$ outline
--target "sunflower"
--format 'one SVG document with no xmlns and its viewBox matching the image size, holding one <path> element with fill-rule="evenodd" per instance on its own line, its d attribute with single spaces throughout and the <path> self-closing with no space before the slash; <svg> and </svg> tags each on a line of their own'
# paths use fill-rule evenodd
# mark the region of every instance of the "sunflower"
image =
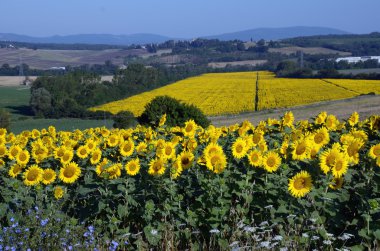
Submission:
<svg viewBox="0 0 380 251">
<path fill-rule="evenodd" d="M 74 154 L 73 150 L 69 149 L 66 148 L 61 158 L 60 159 L 61 164 L 65 165 L 69 163 L 70 163 L 73 158 Z"/>
<path fill-rule="evenodd" d="M 162 152 L 160 157 L 162 157 L 164 159 L 174 159 L 175 157 L 176 151 L 175 147 L 176 145 L 170 142 L 166 142 L 163 147 Z"/>
<path fill-rule="evenodd" d="M 38 138 L 38 136 L 39 138 L 41 134 L 37 129 L 33 129 L 31 133 L 31 137 L 34 139 Z"/>
<path fill-rule="evenodd" d="M 54 182 L 56 178 L 56 172 L 53 170 L 49 168 L 44 170 L 43 169 L 43 173 L 42 178 L 43 176 L 42 182 L 43 184 L 48 185 Z"/>
<path fill-rule="evenodd" d="M 377 157 L 376 162 L 376 164 L 379 168 L 380 166 L 380 157 Z"/>
<path fill-rule="evenodd" d="M 76 155 L 81 159 L 83 159 L 87 158 L 90 152 L 90 151 L 87 147 L 86 145 L 81 145 L 81 147 L 80 145 L 76 151 Z"/>
<path fill-rule="evenodd" d="M 355 110 L 355 113 L 354 111 L 348 119 L 347 122 L 352 126 L 356 125 L 359 121 L 359 115 Z"/>
<path fill-rule="evenodd" d="M 331 184 L 329 184 L 329 187 L 334 190 L 340 189 L 342 186 L 344 181 L 343 177 L 338 177 L 340 178 L 333 178 L 333 180 Z"/>
<path fill-rule="evenodd" d="M 260 142 L 264 140 L 264 132 L 263 132 L 260 130 L 256 130 L 254 134 L 252 136 L 252 142 L 254 146 L 258 145 Z"/>
<path fill-rule="evenodd" d="M 183 170 L 181 166 L 180 160 L 179 158 L 175 161 L 174 161 L 170 170 L 170 175 L 172 179 L 174 179 L 178 178 L 181 174 Z"/>
<path fill-rule="evenodd" d="M 118 163 L 114 164 L 108 167 L 105 171 L 106 174 L 108 174 L 108 179 L 115 179 L 121 176 L 122 163 L 121 165 L 121 163 Z"/>
<path fill-rule="evenodd" d="M 0 137 L 5 137 L 7 133 L 7 129 L 5 128 L 0 128 Z"/>
<path fill-rule="evenodd" d="M 30 156 L 30 155 L 28 151 L 26 150 L 21 150 L 16 157 L 16 160 L 18 164 L 26 166 L 25 165 L 29 162 Z"/>
<path fill-rule="evenodd" d="M 134 146 L 134 141 L 130 140 L 128 140 L 119 145 L 119 151 L 122 156 L 127 157 L 132 155 L 134 151 L 135 145 Z"/>
<path fill-rule="evenodd" d="M 318 146 L 323 146 L 329 143 L 330 139 L 330 137 L 328 131 L 325 127 L 319 128 L 321 129 L 316 130 L 312 137 L 313 140 L 315 144 L 320 145 Z"/>
<path fill-rule="evenodd" d="M 135 176 L 138 172 L 139 174 L 140 167 L 140 163 L 138 158 L 134 159 L 128 162 L 125 167 L 126 171 L 128 175 Z"/>
<path fill-rule="evenodd" d="M 158 126 L 160 127 L 164 125 L 166 121 L 166 117 L 167 117 L 166 113 L 162 115 L 159 121 Z"/>
<path fill-rule="evenodd" d="M 12 165 L 8 173 L 12 178 L 16 178 L 17 175 L 20 174 L 23 168 L 23 166 L 20 166 L 22 165 L 15 163 L 17 164 Z"/>
<path fill-rule="evenodd" d="M 102 156 L 102 151 L 98 148 L 94 150 L 93 149 L 90 159 L 90 163 L 94 165 L 98 163 L 99 163 L 100 160 Z"/>
<path fill-rule="evenodd" d="M 107 141 L 106 141 L 108 146 L 110 147 L 114 147 L 118 145 L 120 140 L 119 136 L 115 134 L 111 134 L 107 139 Z"/>
<path fill-rule="evenodd" d="M 221 146 L 215 143 L 211 143 L 207 145 L 204 150 L 203 153 L 205 157 L 209 156 L 214 153 L 223 153 L 223 150 Z"/>
<path fill-rule="evenodd" d="M 188 138 L 190 139 L 186 139 L 183 143 L 182 145 L 183 145 L 186 150 L 190 151 L 194 151 L 197 147 L 198 145 L 197 140 L 196 140 L 192 138 Z"/>
<path fill-rule="evenodd" d="M 264 168 L 266 170 L 271 173 L 276 171 L 279 167 L 281 164 L 281 158 L 278 153 L 277 153 L 273 151 L 268 151 L 263 157 L 262 161 L 262 165 Z"/>
<path fill-rule="evenodd" d="M 335 131 L 337 128 L 339 124 L 339 122 L 337 118 L 333 115 L 332 116 L 331 114 L 327 116 L 325 124 L 327 129 L 330 131 Z"/>
<path fill-rule="evenodd" d="M 368 156 L 373 159 L 379 158 L 380 156 L 380 142 L 379 144 L 373 145 L 368 152 Z"/>
<path fill-rule="evenodd" d="M 355 138 L 352 140 L 347 142 L 343 145 L 343 149 L 346 153 L 348 155 L 349 161 L 350 163 L 357 164 L 359 163 L 359 152 L 362 147 L 364 144 L 364 143 L 361 139 L 357 138 Z"/>
<path fill-rule="evenodd" d="M 6 156 L 8 152 L 7 148 L 5 144 L 0 144 L 0 157 L 2 157 Z"/>
<path fill-rule="evenodd" d="M 262 154 L 259 150 L 255 149 L 251 151 L 248 155 L 248 159 L 251 166 L 258 167 L 262 164 Z"/>
<path fill-rule="evenodd" d="M 348 168 L 348 162 L 346 158 L 344 157 L 339 157 L 341 158 L 336 159 L 334 164 L 332 168 L 332 173 L 335 178 L 339 178 L 347 172 Z"/>
<path fill-rule="evenodd" d="M 364 142 L 366 142 L 368 140 L 368 136 L 365 131 L 361 130 L 354 129 L 352 130 L 351 130 L 350 134 L 355 138 L 360 139 Z"/>
<path fill-rule="evenodd" d="M 58 186 L 54 188 L 54 197 L 57 199 L 59 199 L 63 197 L 64 193 L 65 193 L 63 188 L 60 186 Z"/>
<path fill-rule="evenodd" d="M 98 165 L 97 165 L 95 170 L 98 176 L 102 176 L 103 172 L 106 170 L 107 166 L 109 166 L 110 161 L 108 159 L 104 158 L 103 159 Z"/>
<path fill-rule="evenodd" d="M 315 121 L 315 124 L 321 124 L 325 123 L 325 121 L 327 117 L 327 113 L 325 111 L 320 113 L 316 116 L 314 123 Z"/>
<path fill-rule="evenodd" d="M 206 157 L 206 167 L 210 170 L 217 174 L 221 173 L 226 168 L 227 164 L 227 160 L 225 155 L 224 152 L 214 152 L 207 156 Z"/>
<path fill-rule="evenodd" d="M 232 152 L 233 156 L 237 159 L 241 159 L 242 158 L 247 154 L 248 148 L 245 140 L 241 138 L 237 138 L 235 142 L 232 145 Z"/>
<path fill-rule="evenodd" d="M 36 165 L 33 165 L 29 167 L 29 169 L 24 172 L 24 184 L 28 186 L 32 186 L 37 185 L 41 182 L 42 178 L 43 170 Z"/>
<path fill-rule="evenodd" d="M 194 122 L 195 121 L 191 119 L 187 121 L 186 120 L 185 125 L 183 129 L 183 132 L 184 136 L 193 137 L 195 134 L 197 128 L 197 124 Z"/>
<path fill-rule="evenodd" d="M 146 143 L 142 141 L 142 142 L 139 143 L 136 147 L 136 151 L 138 155 L 143 155 L 147 150 L 147 145 Z"/>
<path fill-rule="evenodd" d="M 59 179 L 63 181 L 65 183 L 74 183 L 79 177 L 81 173 L 81 169 L 79 168 L 78 164 L 74 162 L 70 162 L 60 169 Z"/>
<path fill-rule="evenodd" d="M 301 171 L 294 176 L 290 179 L 289 178 L 288 191 L 290 191 L 291 195 L 297 198 L 300 198 L 304 196 L 308 193 L 310 192 L 312 185 L 312 181 L 311 177 L 309 173 L 305 171 Z"/>
<path fill-rule="evenodd" d="M 192 152 L 184 151 L 179 154 L 177 159 L 178 159 L 180 165 L 182 170 L 185 170 L 189 168 L 193 165 L 194 158 L 195 158 L 193 153 Z"/>
<path fill-rule="evenodd" d="M 65 154 L 66 148 L 65 146 L 59 146 L 61 147 L 57 147 L 54 151 L 54 158 L 59 159 L 61 159 L 64 154 Z"/>
<path fill-rule="evenodd" d="M 96 148 L 97 150 L 98 142 L 94 141 L 96 140 L 90 139 L 88 140 L 87 140 L 85 144 L 89 152 L 93 152 Z"/>
<path fill-rule="evenodd" d="M 166 164 L 165 160 L 164 160 L 160 158 L 154 158 L 156 159 L 152 159 L 149 164 L 148 174 L 155 176 L 163 175 L 165 172 L 166 168 Z"/>
<path fill-rule="evenodd" d="M 332 147 L 334 148 L 328 149 L 326 150 L 321 153 L 319 157 L 319 164 L 322 171 L 326 174 L 330 171 L 333 166 L 334 166 L 336 159 L 343 158 L 342 154 L 339 150 L 339 149 Z"/>
<path fill-rule="evenodd" d="M 292 150 L 292 159 L 295 160 L 304 160 L 310 158 L 310 151 L 311 145 L 308 139 L 307 138 L 303 138 L 303 139 L 293 142 L 291 146 Z"/>
<path fill-rule="evenodd" d="M 20 151 L 22 151 L 21 147 L 18 145 L 13 145 L 9 148 L 8 155 L 9 159 L 13 160 L 14 158 L 15 160 Z"/>
<path fill-rule="evenodd" d="M 286 112 L 282 118 L 282 125 L 285 126 L 292 127 L 293 125 L 294 120 L 294 116 L 292 112 L 290 111 L 288 112 Z"/>
</svg>

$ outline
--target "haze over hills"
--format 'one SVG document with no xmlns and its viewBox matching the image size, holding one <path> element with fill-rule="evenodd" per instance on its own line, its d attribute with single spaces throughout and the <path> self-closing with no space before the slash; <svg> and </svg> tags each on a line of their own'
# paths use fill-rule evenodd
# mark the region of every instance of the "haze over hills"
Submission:
<svg viewBox="0 0 380 251">
<path fill-rule="evenodd" d="M 270 40 L 277 40 L 281 39 L 298 37 L 320 35 L 340 35 L 349 34 L 351 33 L 342 30 L 324 27 L 314 27 L 298 26 L 293 27 L 275 28 L 259 28 L 236 32 L 228 33 L 217 35 L 203 37 L 208 39 L 231 40 L 237 39 L 244 41 L 249 41 L 251 38 L 256 41 L 261 39 Z"/>
<path fill-rule="evenodd" d="M 161 43 L 168 40 L 178 40 L 178 38 L 173 38 L 161 35 L 144 33 L 125 35 L 99 34 L 84 34 L 61 36 L 56 35 L 48 37 L 35 37 L 9 33 L 0 33 L 0 41 L 11 41 L 35 43 L 51 43 L 74 44 L 99 44 L 122 45 L 140 44 L 157 43 Z M 316 27 L 294 26 L 296 27 L 274 28 L 260 28 L 217 35 L 207 36 L 202 36 L 202 38 L 225 40 L 234 40 L 236 39 L 244 41 L 249 41 L 251 38 L 256 41 L 260 39 L 271 40 L 277 40 L 286 38 L 290 38 L 302 36 L 323 35 L 327 35 L 334 34 L 338 35 L 343 34 L 350 34 L 348 32 L 332 28 Z"/>
</svg>

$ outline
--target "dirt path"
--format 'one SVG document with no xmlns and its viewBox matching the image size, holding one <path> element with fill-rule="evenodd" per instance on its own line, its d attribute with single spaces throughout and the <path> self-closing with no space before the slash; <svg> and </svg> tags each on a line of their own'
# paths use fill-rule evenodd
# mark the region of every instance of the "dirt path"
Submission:
<svg viewBox="0 0 380 251">
<path fill-rule="evenodd" d="M 361 120 L 370 116 L 371 115 L 380 115 L 380 95 L 366 95 L 364 96 L 360 96 L 353 98 L 333 101 L 321 102 L 309 105 L 286 108 L 273 109 L 264 111 L 253 112 L 236 115 L 230 115 L 209 117 L 213 125 L 218 126 L 227 126 L 247 120 L 256 125 L 261 121 L 269 118 L 278 119 L 287 111 L 292 111 L 295 117 L 295 120 L 300 120 L 309 119 L 316 116 L 320 111 L 325 111 L 329 114 L 333 114 L 340 119 L 346 119 L 356 110 L 359 114 Z"/>
</svg>

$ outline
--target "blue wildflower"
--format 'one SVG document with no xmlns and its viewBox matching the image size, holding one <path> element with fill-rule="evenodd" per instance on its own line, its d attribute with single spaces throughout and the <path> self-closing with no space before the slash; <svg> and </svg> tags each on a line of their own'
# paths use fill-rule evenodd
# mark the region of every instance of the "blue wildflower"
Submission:
<svg viewBox="0 0 380 251">
<path fill-rule="evenodd" d="M 47 222 L 48 224 L 49 219 L 47 218 L 43 220 L 41 220 L 41 225 L 42 227 L 46 226 Z"/>
</svg>

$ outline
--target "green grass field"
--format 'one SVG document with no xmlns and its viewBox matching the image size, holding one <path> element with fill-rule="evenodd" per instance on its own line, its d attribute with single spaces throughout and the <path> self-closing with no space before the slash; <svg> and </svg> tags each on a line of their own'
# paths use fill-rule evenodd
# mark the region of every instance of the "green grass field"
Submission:
<svg viewBox="0 0 380 251">
<path fill-rule="evenodd" d="M 15 133 L 19 133 L 24 130 L 40 129 L 45 128 L 51 125 L 55 126 L 59 130 L 67 130 L 71 131 L 76 129 L 80 129 L 82 130 L 88 128 L 105 126 L 111 129 L 113 122 L 112 120 L 95 120 L 73 119 L 66 118 L 64 119 L 35 119 L 33 116 L 29 107 L 30 92 L 29 88 L 17 86 L 18 87 L 0 87 L 0 108 L 5 109 L 11 113 L 11 121 L 10 130 Z"/>
</svg>

